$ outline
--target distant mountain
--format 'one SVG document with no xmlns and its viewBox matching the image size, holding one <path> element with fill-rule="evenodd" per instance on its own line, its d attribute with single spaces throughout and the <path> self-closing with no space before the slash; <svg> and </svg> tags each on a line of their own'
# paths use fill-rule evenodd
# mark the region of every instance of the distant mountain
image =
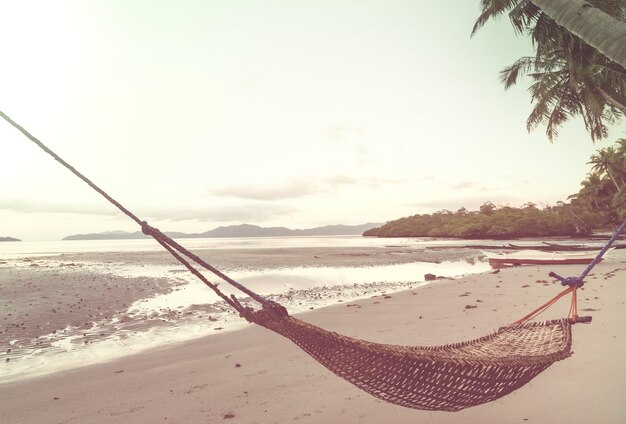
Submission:
<svg viewBox="0 0 626 424">
<path fill-rule="evenodd" d="M 137 239 L 148 238 L 151 236 L 144 235 L 141 231 L 133 232 L 129 232 L 117 230 L 118 231 L 111 231 L 99 233 L 77 234 L 64 237 L 62 240 L 103 240 L 126 239 Z"/>
<path fill-rule="evenodd" d="M 0 237 L 0 242 L 18 241 L 22 241 L 21 240 L 16 238 L 10 237 Z"/>
<path fill-rule="evenodd" d="M 165 232 L 166 235 L 173 238 L 213 238 L 236 237 L 272 237 L 295 236 L 328 236 L 351 235 L 361 235 L 366 231 L 382 224 L 368 223 L 360 225 L 330 225 L 306 229 L 291 229 L 284 227 L 262 227 L 248 224 L 244 224 L 218 227 L 212 230 L 200 233 Z M 117 231 L 110 231 L 101 233 L 81 234 L 71 235 L 63 238 L 62 240 L 101 240 L 124 239 L 141 239 L 150 237 L 139 231 L 135 232 Z"/>
</svg>

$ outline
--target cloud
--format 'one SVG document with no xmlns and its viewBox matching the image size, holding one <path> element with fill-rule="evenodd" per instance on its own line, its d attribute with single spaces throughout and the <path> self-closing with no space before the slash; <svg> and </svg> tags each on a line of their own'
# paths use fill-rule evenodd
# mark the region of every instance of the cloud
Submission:
<svg viewBox="0 0 626 424">
<path fill-rule="evenodd" d="M 361 184 L 366 184 L 371 185 L 377 182 L 372 180 L 360 181 L 348 175 L 337 175 L 324 178 L 312 177 L 303 177 L 279 184 L 273 185 L 234 185 L 211 190 L 209 194 L 250 200 L 273 201 L 298 198 L 323 192 L 333 191 L 345 186 Z"/>
<path fill-rule="evenodd" d="M 479 195 L 460 197 L 441 199 L 437 199 L 421 201 L 409 204 L 410 207 L 422 208 L 432 210 L 440 210 L 445 209 L 454 211 L 462 207 L 472 210 L 478 209 L 483 203 L 490 201 L 497 205 L 512 203 L 519 203 L 520 200 L 508 195 L 501 195 L 503 194 L 493 195 L 486 194 L 482 195 Z"/>
<path fill-rule="evenodd" d="M 345 185 L 352 185 L 357 184 L 360 182 L 353 177 L 345 175 L 337 175 L 330 177 L 326 178 L 323 182 L 328 185 L 334 188 Z"/>
<path fill-rule="evenodd" d="M 114 207 L 107 204 L 100 205 L 86 204 L 74 204 L 66 203 L 62 204 L 47 202 L 36 202 L 24 200 L 0 198 L 0 210 L 4 210 L 21 213 L 64 213 L 94 215 L 109 216 L 114 216 L 121 212 Z"/>
<path fill-rule="evenodd" d="M 340 125 L 333 126 L 327 127 L 321 130 L 322 135 L 327 139 L 334 142 L 342 142 L 361 139 L 368 136 L 370 132 L 369 128 L 365 127 L 358 127 L 354 128 L 346 126 Z"/>
<path fill-rule="evenodd" d="M 283 217 L 297 211 L 293 207 L 282 205 L 255 202 L 246 204 L 217 207 L 201 208 L 196 207 L 175 209 L 165 207 L 161 208 L 150 207 L 141 211 L 141 218 L 174 221 L 183 221 L 188 220 L 206 222 L 265 222 Z M 23 200 L 5 199 L 0 198 L 0 211 L 4 210 L 22 214 L 38 213 L 61 214 L 77 214 L 110 217 L 120 216 L 121 212 L 111 205 L 105 204 L 101 206 L 86 204 L 60 204 L 45 202 L 35 202 Z"/>
<path fill-rule="evenodd" d="M 216 207 L 203 209 L 199 208 L 190 209 L 168 210 L 161 209 L 157 210 L 149 211 L 145 214 L 151 219 L 155 219 L 175 221 L 182 221 L 189 220 L 205 222 L 263 222 L 273 220 L 291 214 L 297 210 L 287 206 L 263 203 L 251 203 L 243 205 Z"/>
<path fill-rule="evenodd" d="M 320 191 L 317 183 L 312 179 L 305 179 L 304 178 L 277 185 L 238 185 L 228 186 L 213 190 L 210 193 L 214 195 L 239 198 L 243 199 L 262 200 L 268 201 L 275 200 L 296 198 L 305 196 Z"/>
<path fill-rule="evenodd" d="M 340 125 L 335 126 L 327 127 L 321 130 L 322 135 L 330 141 L 335 142 L 346 142 L 352 139 L 356 136 L 363 136 L 368 133 L 362 129 L 358 131 L 348 127 Z"/>
<path fill-rule="evenodd" d="M 454 189 L 463 189 L 475 187 L 475 183 L 470 181 L 464 181 L 460 182 L 451 186 Z"/>
</svg>

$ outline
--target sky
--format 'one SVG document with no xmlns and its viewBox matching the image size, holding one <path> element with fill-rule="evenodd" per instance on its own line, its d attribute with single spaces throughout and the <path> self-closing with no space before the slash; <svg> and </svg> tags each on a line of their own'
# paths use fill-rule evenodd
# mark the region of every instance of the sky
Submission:
<svg viewBox="0 0 626 424">
<path fill-rule="evenodd" d="M 449 2 L 340 0 L 294 1 L 106 0 L 0 1 L 0 39 L 5 40 L 0 55 L 0 109 L 141 218 L 164 231 L 202 232 L 219 226 L 244 223 L 295 228 L 388 221 L 401 217 L 440 210 L 476 209 L 486 201 L 517 207 L 529 201 L 542 205 L 552 205 L 577 191 L 588 170 L 590 155 L 626 135 L 625 124 L 612 127 L 607 141 L 592 143 L 580 118 L 569 121 L 560 131 L 557 141 L 550 144 L 542 127 L 529 134 L 524 124 L 532 106 L 526 80 L 505 92 L 498 76 L 500 69 L 533 52 L 529 38 L 515 34 L 507 19 L 491 22 L 470 39 L 471 28 L 478 14 L 479 0 L 454 0 Z M 14 236 L 26 241 L 56 240 L 71 234 L 118 230 L 137 231 L 136 225 L 3 120 L 0 125 L 0 236 Z"/>
</svg>

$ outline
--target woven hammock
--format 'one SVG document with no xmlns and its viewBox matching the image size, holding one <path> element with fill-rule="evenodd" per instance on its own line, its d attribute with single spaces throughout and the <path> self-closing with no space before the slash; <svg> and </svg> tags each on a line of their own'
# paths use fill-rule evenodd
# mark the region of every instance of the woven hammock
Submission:
<svg viewBox="0 0 626 424">
<path fill-rule="evenodd" d="M 352 338 L 314 326 L 288 315 L 283 307 L 250 311 L 245 314 L 246 318 L 285 337 L 293 342 L 332 372 L 374 396 L 388 402 L 415 409 L 445 411 L 456 411 L 495 400 L 523 386 L 555 362 L 571 356 L 571 325 L 568 319 L 529 323 L 501 328 L 490 335 L 466 342 L 432 347 L 402 346 L 374 343 Z"/>
</svg>

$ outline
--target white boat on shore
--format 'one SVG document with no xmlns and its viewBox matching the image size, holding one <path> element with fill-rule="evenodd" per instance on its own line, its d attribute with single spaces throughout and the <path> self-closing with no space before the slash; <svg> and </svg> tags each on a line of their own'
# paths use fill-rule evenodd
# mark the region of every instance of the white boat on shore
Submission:
<svg viewBox="0 0 626 424">
<path fill-rule="evenodd" d="M 595 258 L 598 253 L 597 251 L 569 252 L 571 251 L 562 252 L 556 251 L 552 252 L 548 251 L 532 250 L 519 250 L 519 251 L 503 253 L 499 252 L 483 252 L 488 260 L 490 265 L 494 267 L 498 267 L 522 265 L 544 265 L 548 264 L 561 265 L 588 264 Z"/>
</svg>

